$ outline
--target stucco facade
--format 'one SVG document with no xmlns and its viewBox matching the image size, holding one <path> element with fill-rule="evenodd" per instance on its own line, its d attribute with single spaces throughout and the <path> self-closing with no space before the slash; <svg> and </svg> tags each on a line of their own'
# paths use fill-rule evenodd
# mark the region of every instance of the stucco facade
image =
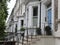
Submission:
<svg viewBox="0 0 60 45">
<path fill-rule="evenodd" d="M 21 20 L 23 20 L 24 21 L 23 26 L 24 28 L 28 28 L 26 27 L 31 28 L 37 28 L 35 27 L 41 28 L 41 30 L 42 34 L 46 34 L 44 30 L 45 26 L 49 25 L 48 22 L 49 21 L 48 18 L 48 12 L 49 14 L 48 10 L 51 9 L 51 25 L 50 23 L 51 27 L 51 30 L 54 36 L 55 29 L 55 25 L 54 24 L 56 23 L 54 21 L 56 20 L 54 19 L 55 17 L 54 13 L 55 15 L 54 8 L 55 8 L 54 5 L 54 0 L 44 0 L 46 1 L 42 0 L 41 1 L 35 0 L 29 0 L 31 1 L 27 0 L 29 1 L 25 0 L 17 0 L 12 12 L 10 16 L 9 20 L 11 20 L 10 22 L 8 20 L 9 23 L 9 25 L 11 21 L 12 24 L 10 25 L 13 25 L 11 28 L 9 27 L 11 32 L 13 32 L 11 30 L 13 30 L 14 33 L 15 31 L 16 23 L 17 25 L 17 30 L 20 30 L 21 26 Z M 37 18 L 35 15 L 35 20 L 37 21 L 33 22 L 34 21 L 33 10 L 34 7 L 38 7 L 37 11 L 38 9 L 37 13 L 38 11 L 37 16 Z M 32 33 L 34 31 L 32 30 L 31 30 Z M 33 23 L 37 22 L 36 23 L 36 24 Z M 50 4 L 50 5 L 49 6 L 49 4 Z M 34 25 L 35 25 L 35 26 L 34 27 Z M 7 25 L 7 27 L 8 27 L 8 26 Z M 11 18 L 11 19 L 10 19 L 10 18 Z M 29 32 L 30 32 L 30 31 L 29 31 Z"/>
<path fill-rule="evenodd" d="M 40 0 L 42 1 L 36 0 L 16 0 L 16 3 L 9 18 L 7 24 L 7 29 L 6 27 L 8 33 L 9 32 L 15 32 L 16 24 L 17 26 L 17 32 L 20 33 L 20 28 L 22 27 L 21 23 L 22 25 L 22 19 L 23 21 L 23 26 L 26 30 L 25 31 L 25 37 L 27 34 L 27 27 L 28 29 L 28 35 L 32 35 L 30 34 L 36 35 L 36 28 L 35 30 L 36 27 L 41 28 L 42 35 L 46 35 L 46 31 L 44 30 L 45 26 L 46 26 L 50 25 L 52 33 L 53 36 L 58 37 L 60 37 L 60 8 L 59 10 L 60 6 L 59 7 L 60 3 L 60 0 Z M 37 15 L 34 16 L 33 14 L 35 13 L 33 12 L 35 7 L 36 7 L 37 11 Z M 59 41 L 60 41 L 58 38 L 56 40 L 56 45 L 57 45 L 58 42 L 58 45 L 60 45 Z M 50 11 L 49 12 L 49 10 L 50 10 Z M 50 20 L 50 21 L 49 22 L 49 20 Z M 50 24 L 49 25 L 49 23 L 50 23 Z"/>
</svg>

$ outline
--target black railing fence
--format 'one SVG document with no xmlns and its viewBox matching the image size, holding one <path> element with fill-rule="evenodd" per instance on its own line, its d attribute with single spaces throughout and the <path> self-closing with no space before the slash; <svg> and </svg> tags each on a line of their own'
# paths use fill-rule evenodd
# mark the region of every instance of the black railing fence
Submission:
<svg viewBox="0 0 60 45">
<path fill-rule="evenodd" d="M 27 29 L 25 29 L 25 32 L 23 34 L 21 34 L 20 30 L 15 33 L 15 32 L 8 33 L 8 36 L 5 38 L 6 40 L 5 41 L 16 41 L 17 42 L 17 45 L 19 45 L 20 43 L 23 45 L 24 44 L 24 38 L 26 38 L 27 40 L 26 41 L 27 44 L 28 44 L 28 39 L 30 38 L 32 40 L 34 37 L 37 38 L 38 35 L 42 35 L 42 32 L 41 29 L 36 27 L 35 28 L 28 28 L 28 31 L 27 31 Z M 45 26 L 45 24 L 44 24 L 44 29 L 45 29 L 44 31 L 46 33 L 46 31 L 49 32 L 48 30 L 51 30 L 50 27 L 47 26 Z M 28 32 L 28 35 L 27 35 L 27 32 Z M 45 35 L 48 35 L 48 34 L 45 34 Z M 45 29 L 47 27 L 47 29 Z M 39 32 L 41 33 L 39 34 Z M 52 32 L 50 31 L 50 32 Z M 27 31 L 27 32 L 26 31 Z M 21 42 L 20 42 L 21 41 Z"/>
</svg>

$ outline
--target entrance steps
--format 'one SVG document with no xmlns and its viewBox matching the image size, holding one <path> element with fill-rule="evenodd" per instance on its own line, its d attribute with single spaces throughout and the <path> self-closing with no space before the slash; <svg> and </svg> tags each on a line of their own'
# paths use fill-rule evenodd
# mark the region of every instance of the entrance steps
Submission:
<svg viewBox="0 0 60 45">
<path fill-rule="evenodd" d="M 55 45 L 55 40 L 54 36 L 32 36 L 32 39 L 31 36 L 28 37 L 28 43 L 27 41 L 27 37 L 24 37 L 23 45 Z M 19 45 L 22 45 L 22 42 L 21 39 Z"/>
</svg>

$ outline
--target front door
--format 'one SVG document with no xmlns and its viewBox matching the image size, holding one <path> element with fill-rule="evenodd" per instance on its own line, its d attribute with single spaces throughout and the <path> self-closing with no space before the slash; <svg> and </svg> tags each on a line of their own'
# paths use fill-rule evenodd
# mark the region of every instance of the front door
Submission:
<svg viewBox="0 0 60 45">
<path fill-rule="evenodd" d="M 51 8 L 49 9 L 48 10 L 48 24 L 51 28 L 52 24 L 52 12 Z"/>
</svg>

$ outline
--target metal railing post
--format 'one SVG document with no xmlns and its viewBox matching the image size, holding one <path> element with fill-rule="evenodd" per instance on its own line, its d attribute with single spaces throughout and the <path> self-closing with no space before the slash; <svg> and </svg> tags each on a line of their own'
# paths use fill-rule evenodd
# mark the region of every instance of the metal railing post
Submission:
<svg viewBox="0 0 60 45">
<path fill-rule="evenodd" d="M 24 41 L 24 34 L 22 37 L 22 45 L 23 45 Z"/>
</svg>

